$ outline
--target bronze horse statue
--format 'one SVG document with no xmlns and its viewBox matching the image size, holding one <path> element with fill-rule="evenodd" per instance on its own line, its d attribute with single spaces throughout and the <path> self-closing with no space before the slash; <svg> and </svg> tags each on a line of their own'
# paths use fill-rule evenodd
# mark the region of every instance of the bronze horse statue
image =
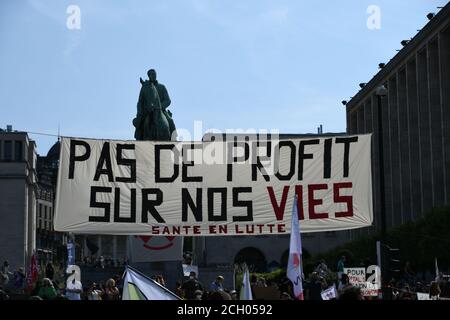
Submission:
<svg viewBox="0 0 450 320">
<path fill-rule="evenodd" d="M 170 104 L 170 99 L 164 86 L 156 81 L 156 73 L 153 69 L 148 72 L 149 80 L 144 81 L 140 78 L 141 88 L 137 105 L 137 113 L 136 118 L 133 119 L 133 124 L 136 128 L 135 133 L 135 140 L 142 140 L 170 141 L 175 130 L 175 125 L 171 117 L 170 111 L 164 109 Z M 161 98 L 160 92 L 163 96 Z"/>
</svg>

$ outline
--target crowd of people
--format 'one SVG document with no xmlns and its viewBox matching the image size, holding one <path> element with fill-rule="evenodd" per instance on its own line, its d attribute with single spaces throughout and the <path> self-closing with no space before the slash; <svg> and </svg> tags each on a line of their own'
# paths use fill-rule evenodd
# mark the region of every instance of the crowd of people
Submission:
<svg viewBox="0 0 450 320">
<path fill-rule="evenodd" d="M 346 267 L 346 257 L 342 256 L 337 263 L 337 282 L 328 280 L 334 278 L 329 275 L 334 272 L 329 269 L 324 260 L 320 261 L 314 270 L 304 282 L 305 298 L 311 300 L 323 300 L 322 293 L 333 285 L 336 290 L 336 297 L 331 299 L 348 300 L 371 300 L 375 299 L 392 300 L 417 300 L 422 296 L 432 300 L 445 299 L 450 299 L 450 278 L 446 277 L 441 274 L 431 281 L 426 281 L 414 271 L 409 261 L 405 262 L 403 270 L 394 274 L 390 274 L 389 280 L 382 281 L 381 285 L 376 296 L 364 296 L 361 288 L 350 283 L 350 279 L 344 271 Z M 359 267 L 367 268 L 370 264 L 367 259 L 360 262 Z"/>
<path fill-rule="evenodd" d="M 335 289 L 335 295 L 330 299 L 347 300 L 377 299 L 382 298 L 388 300 L 413 300 L 418 299 L 419 295 L 428 295 L 429 299 L 443 299 L 450 297 L 450 281 L 448 277 L 442 277 L 430 282 L 419 281 L 409 262 L 406 263 L 402 274 L 398 275 L 398 279 L 392 278 L 389 282 L 384 282 L 378 296 L 364 297 L 360 288 L 351 284 L 348 276 L 344 271 L 346 264 L 346 256 L 339 258 L 335 271 L 328 267 L 324 260 L 320 261 L 309 275 L 303 280 L 304 300 L 323 300 L 323 292 L 332 287 Z M 31 289 L 27 285 L 27 277 L 22 267 L 15 271 L 10 270 L 9 262 L 5 261 L 1 267 L 0 278 L 0 300 L 16 297 L 24 297 L 35 300 L 52 300 L 56 299 L 77 300 L 120 300 L 122 295 L 122 273 L 99 283 L 89 281 L 84 285 L 74 277 L 68 279 L 65 268 L 62 264 L 53 265 L 50 261 L 41 270 L 41 276 Z M 188 300 L 239 300 L 239 292 L 225 288 L 223 275 L 218 275 L 208 286 L 202 285 L 195 272 L 190 272 L 189 276 L 177 282 L 174 288 L 168 288 L 181 298 Z M 293 300 L 292 284 L 288 278 L 284 277 L 275 282 L 251 275 L 250 284 L 253 292 L 259 291 L 255 288 L 270 287 L 274 288 L 279 294 L 278 298 L 282 300 Z M 156 275 L 151 278 L 162 286 L 166 287 L 166 281 L 162 275 Z M 252 294 L 255 300 L 262 299 L 256 295 Z M 240 286 L 237 284 L 238 291 Z"/>
<path fill-rule="evenodd" d="M 88 282 L 87 286 L 83 286 L 81 282 L 74 277 L 68 278 L 64 267 L 59 264 L 56 266 L 51 262 L 47 263 L 42 269 L 41 276 L 32 286 L 28 286 L 23 268 L 21 268 L 17 271 L 13 272 L 9 271 L 9 262 L 4 261 L 0 275 L 0 300 L 5 300 L 13 298 L 23 299 L 26 298 L 33 300 L 119 300 L 121 296 L 121 289 L 116 285 L 122 281 L 121 276 L 117 275 L 99 284 L 92 282 Z"/>
</svg>

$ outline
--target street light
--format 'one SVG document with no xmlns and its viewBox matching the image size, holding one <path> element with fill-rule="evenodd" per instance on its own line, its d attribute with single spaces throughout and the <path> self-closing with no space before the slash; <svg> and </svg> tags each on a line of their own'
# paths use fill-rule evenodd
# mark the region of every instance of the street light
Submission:
<svg viewBox="0 0 450 320">
<path fill-rule="evenodd" d="M 377 99 L 378 105 L 378 137 L 379 151 L 380 187 L 380 199 L 381 221 L 381 233 L 383 243 L 386 239 L 386 214 L 385 191 L 384 161 L 383 138 L 382 110 L 382 99 L 388 95 L 388 91 L 384 85 L 380 85 L 376 90 Z"/>
</svg>

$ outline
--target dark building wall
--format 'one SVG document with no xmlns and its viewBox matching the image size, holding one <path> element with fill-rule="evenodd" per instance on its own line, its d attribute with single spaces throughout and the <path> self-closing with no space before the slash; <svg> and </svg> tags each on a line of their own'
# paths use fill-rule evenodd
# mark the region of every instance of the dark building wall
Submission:
<svg viewBox="0 0 450 320">
<path fill-rule="evenodd" d="M 388 90 L 388 95 L 382 99 L 381 105 L 382 111 L 385 178 L 386 217 L 388 228 L 417 219 L 433 207 L 448 204 L 450 200 L 450 5 L 447 5 L 401 52 L 382 70 L 347 104 L 347 130 L 349 134 L 373 133 L 373 189 L 375 226 L 379 227 L 380 207 L 379 166 L 378 153 L 380 133 L 378 131 L 378 98 L 375 93 L 377 87 L 384 85 Z M 351 232 L 353 237 L 366 233 L 369 229 Z"/>
</svg>

